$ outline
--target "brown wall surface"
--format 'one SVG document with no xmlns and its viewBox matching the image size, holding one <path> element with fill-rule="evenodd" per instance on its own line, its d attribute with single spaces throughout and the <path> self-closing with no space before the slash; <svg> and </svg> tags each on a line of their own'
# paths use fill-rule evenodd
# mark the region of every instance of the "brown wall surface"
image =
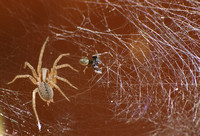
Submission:
<svg viewBox="0 0 200 136">
<path fill-rule="evenodd" d="M 61 0 L 57 1 L 49 0 L 28 0 L 12 1 L 8 0 L 6 1 L 0 1 L 0 117 L 0 135 L 54 135 L 87 136 L 108 136 L 173 135 L 196 135 L 200 134 L 199 88 L 200 80 L 200 21 L 199 2 L 195 1 L 189 2 L 184 0 L 166 1 L 140 1 L 118 0 L 114 1 L 84 0 L 73 1 L 67 0 Z M 69 64 L 80 72 L 77 73 L 69 68 L 58 69 L 58 75 L 66 79 L 79 89 L 76 90 L 60 80 L 56 83 L 71 101 L 69 103 L 54 87 L 54 102 L 47 106 L 46 102 L 42 101 L 37 93 L 36 96 L 36 108 L 41 122 L 42 128 L 39 133 L 37 123 L 32 107 L 32 92 L 37 86 L 32 83 L 29 79 L 18 79 L 14 83 L 7 85 L 16 75 L 23 74 L 32 74 L 28 68 L 24 69 L 24 62 L 27 61 L 36 69 L 41 48 L 47 36 L 49 36 L 49 40 L 44 51 L 44 55 L 42 61 L 42 67 L 51 69 L 54 61 L 60 54 L 66 53 L 70 53 L 70 55 L 61 59 L 58 64 Z M 90 58 L 97 53 L 105 53 L 99 57 L 101 61 L 98 66 L 102 69 L 102 74 L 95 73 L 92 66 L 88 67 L 85 73 L 83 71 L 85 67 L 79 64 L 79 59 L 86 57 Z"/>
</svg>

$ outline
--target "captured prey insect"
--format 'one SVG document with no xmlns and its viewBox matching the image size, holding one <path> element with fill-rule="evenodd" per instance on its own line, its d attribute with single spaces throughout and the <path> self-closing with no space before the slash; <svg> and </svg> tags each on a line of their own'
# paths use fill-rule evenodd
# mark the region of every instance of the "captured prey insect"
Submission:
<svg viewBox="0 0 200 136">
<path fill-rule="evenodd" d="M 87 68 L 88 67 L 92 66 L 94 69 L 95 73 L 100 74 L 102 74 L 102 68 L 98 68 L 100 67 L 98 65 L 102 63 L 100 59 L 100 56 L 108 53 L 109 52 L 105 52 L 103 53 L 99 53 L 92 55 L 92 59 L 88 59 L 87 57 L 84 57 L 79 60 L 79 63 L 84 66 L 85 66 L 87 67 L 83 70 L 84 74 Z"/>
<path fill-rule="evenodd" d="M 26 61 L 24 65 L 24 68 L 28 67 L 31 70 L 32 74 L 32 75 L 27 74 L 21 75 L 16 75 L 14 79 L 6 84 L 10 84 L 14 82 L 15 82 L 16 79 L 24 78 L 28 78 L 33 84 L 37 86 L 33 91 L 32 96 L 32 102 L 33 110 L 35 114 L 38 123 L 38 127 L 39 131 L 41 130 L 41 126 L 40 122 L 36 109 L 36 93 L 38 93 L 40 97 L 43 101 L 47 102 L 48 107 L 51 101 L 52 103 L 53 101 L 53 97 L 54 95 L 53 88 L 57 89 L 65 98 L 66 100 L 70 101 L 68 98 L 60 88 L 57 84 L 57 79 L 66 83 L 70 86 L 75 89 L 79 89 L 73 85 L 66 79 L 57 75 L 57 70 L 68 67 L 74 71 L 77 72 L 79 71 L 77 70 L 70 65 L 66 63 L 57 65 L 57 64 L 60 60 L 62 58 L 71 54 L 68 53 L 62 54 L 54 61 L 53 67 L 50 70 L 46 68 L 42 68 L 42 60 L 45 47 L 49 39 L 49 37 L 47 37 L 41 49 L 38 62 L 37 71 L 36 71 L 30 63 Z"/>
</svg>

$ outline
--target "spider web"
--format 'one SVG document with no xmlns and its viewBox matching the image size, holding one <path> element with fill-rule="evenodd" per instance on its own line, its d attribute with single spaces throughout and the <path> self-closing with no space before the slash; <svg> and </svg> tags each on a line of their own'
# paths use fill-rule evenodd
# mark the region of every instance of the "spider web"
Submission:
<svg viewBox="0 0 200 136">
<path fill-rule="evenodd" d="M 198 135 L 200 132 L 200 101 L 199 97 L 200 85 L 200 24 L 199 20 L 200 16 L 200 4 L 198 1 L 176 0 L 154 1 L 138 0 L 133 1 L 127 0 L 106 1 L 101 0 L 53 1 L 42 0 L 30 1 L 21 0 L 20 2 L 16 2 L 0 1 L 0 8 L 1 13 L 0 32 L 1 45 L 0 70 L 1 77 L 0 84 L 0 135 L 104 135 L 189 135 Z M 43 67 L 51 68 L 54 61 L 61 53 L 70 53 L 70 56 L 63 58 L 58 64 L 68 63 L 80 71 L 78 73 L 66 68 L 58 71 L 58 75 L 67 79 L 80 90 L 75 90 L 68 85 L 58 81 L 58 85 L 69 98 L 71 102 L 67 102 L 64 98 L 58 91 L 54 89 L 54 103 L 51 103 L 49 107 L 41 100 L 37 93 L 36 100 L 37 110 L 42 126 L 41 132 L 38 131 L 36 119 L 32 107 L 32 90 L 37 87 L 26 79 L 20 79 L 10 85 L 6 85 L 15 75 L 22 74 L 31 74 L 31 70 L 22 68 L 26 60 L 36 68 L 41 47 L 48 35 L 50 39 L 44 52 L 43 63 Z M 84 75 L 83 71 L 85 67 L 81 66 L 77 61 L 84 56 L 90 58 L 97 53 L 106 53 L 100 56 L 101 62 L 102 74 L 95 73 L 92 67 L 89 67 Z"/>
</svg>

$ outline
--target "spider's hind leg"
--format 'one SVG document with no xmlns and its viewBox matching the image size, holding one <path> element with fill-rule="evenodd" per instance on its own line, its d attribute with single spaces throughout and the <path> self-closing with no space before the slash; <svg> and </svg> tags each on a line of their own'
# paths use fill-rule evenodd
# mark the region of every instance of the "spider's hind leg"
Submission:
<svg viewBox="0 0 200 136">
<path fill-rule="evenodd" d="M 38 128 L 40 132 L 41 130 L 41 126 L 39 118 L 37 113 L 36 106 L 36 93 L 38 92 L 38 88 L 37 88 L 33 90 L 32 97 L 32 104 L 34 113 L 38 123 Z"/>
<path fill-rule="evenodd" d="M 51 86 L 55 87 L 65 98 L 66 100 L 71 101 L 69 99 L 62 91 L 53 81 L 48 80 L 48 82 L 49 82 Z"/>
<path fill-rule="evenodd" d="M 78 88 L 76 87 L 66 79 L 56 75 L 55 78 L 68 84 L 75 89 L 78 90 Z"/>
</svg>

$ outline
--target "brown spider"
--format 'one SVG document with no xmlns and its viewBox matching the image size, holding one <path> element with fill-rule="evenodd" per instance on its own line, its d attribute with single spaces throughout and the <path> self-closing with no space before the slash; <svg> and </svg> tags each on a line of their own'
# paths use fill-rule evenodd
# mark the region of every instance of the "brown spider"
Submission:
<svg viewBox="0 0 200 136">
<path fill-rule="evenodd" d="M 50 71 L 46 68 L 42 68 L 42 60 L 45 47 L 49 39 L 49 37 L 47 37 L 41 49 L 40 55 L 39 57 L 37 69 L 37 74 L 36 71 L 33 67 L 29 62 L 25 62 L 24 67 L 24 68 L 28 67 L 32 72 L 32 75 L 27 74 L 23 75 L 18 75 L 11 81 L 6 84 L 9 84 L 13 83 L 16 79 L 23 78 L 29 78 L 32 82 L 34 84 L 38 87 L 34 89 L 32 95 L 32 104 L 35 115 L 38 123 L 38 127 L 39 131 L 41 130 L 41 126 L 40 122 L 36 109 L 36 105 L 35 101 L 36 97 L 36 93 L 38 92 L 40 97 L 43 101 L 47 102 L 48 107 L 51 101 L 52 103 L 53 101 L 53 89 L 54 87 L 64 96 L 66 100 L 70 101 L 68 98 L 56 84 L 57 80 L 60 80 L 68 84 L 72 87 L 76 89 L 79 89 L 73 85 L 66 79 L 57 75 L 57 70 L 63 68 L 68 67 L 77 72 L 79 71 L 75 69 L 70 65 L 68 64 L 63 64 L 57 65 L 57 64 L 62 57 L 70 55 L 69 53 L 61 54 L 54 62 L 53 66 Z"/>
</svg>

